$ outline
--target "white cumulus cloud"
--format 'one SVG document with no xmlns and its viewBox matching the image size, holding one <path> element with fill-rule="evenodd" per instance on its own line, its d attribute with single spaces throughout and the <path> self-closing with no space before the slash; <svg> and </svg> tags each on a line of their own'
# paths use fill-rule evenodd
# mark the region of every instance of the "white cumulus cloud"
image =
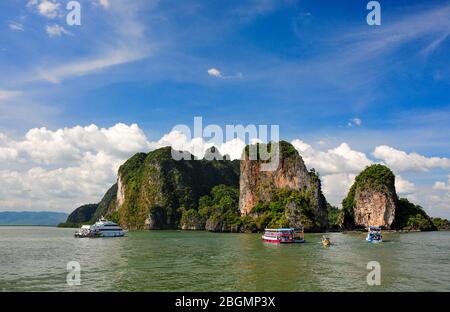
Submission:
<svg viewBox="0 0 450 312">
<path fill-rule="evenodd" d="M 358 173 L 373 162 L 363 153 L 358 151 L 352 150 L 350 146 L 346 143 L 341 144 L 335 148 L 327 151 L 319 151 L 315 149 L 310 145 L 300 140 L 296 139 L 291 142 L 294 147 L 296 148 L 303 158 L 307 167 L 314 168 L 321 174 L 342 173 Z"/>
<path fill-rule="evenodd" d="M 450 176 L 449 174 L 447 183 L 440 181 L 435 182 L 433 189 L 438 190 L 449 191 L 450 193 Z"/>
<path fill-rule="evenodd" d="M 376 147 L 373 153 L 373 156 L 381 160 L 388 166 L 393 170 L 397 172 L 412 171 L 420 171 L 425 172 L 431 169 L 438 168 L 450 168 L 450 159 L 446 158 L 434 157 L 426 157 L 417 153 L 407 153 L 404 151 L 398 150 L 392 147 L 384 145 Z"/>
<path fill-rule="evenodd" d="M 61 4 L 57 1 L 53 0 L 30 0 L 27 5 L 29 7 L 37 9 L 40 15 L 50 19 L 54 19 L 54 18 L 58 17 Z"/>
<path fill-rule="evenodd" d="M 395 186 L 397 193 L 401 195 L 405 195 L 413 193 L 415 191 L 415 187 L 414 183 L 411 182 L 402 178 L 400 175 L 396 175 Z"/>
<path fill-rule="evenodd" d="M 339 206 L 343 198 L 347 195 L 348 191 L 353 184 L 355 179 L 357 175 L 349 173 L 340 173 L 336 174 L 332 174 L 321 176 L 322 182 L 323 192 L 328 201 L 333 204 Z"/>
<path fill-rule="evenodd" d="M 98 201 L 110 185 L 115 181 L 118 168 L 122 163 L 136 152 L 149 151 L 150 145 L 144 133 L 136 124 L 128 125 L 119 123 L 109 128 L 100 128 L 95 125 L 58 129 L 54 131 L 46 128 L 40 128 L 30 129 L 23 138 L 13 140 L 0 132 L 0 199 L 0 205 L 1 209 L 22 210 L 26 209 L 37 210 L 48 209 L 69 211 L 79 204 Z"/>
<path fill-rule="evenodd" d="M 46 128 L 36 128 L 28 131 L 23 140 L 16 142 L 15 145 L 19 152 L 25 153 L 35 162 L 41 164 L 54 164 L 75 162 L 84 158 L 88 152 L 95 154 L 100 152 L 104 152 L 115 157 L 123 157 L 126 155 L 148 149 L 149 145 L 145 135 L 135 123 L 130 126 L 120 123 L 112 127 L 108 128 L 99 128 L 95 125 L 91 125 L 86 127 L 77 126 L 72 128 L 66 128 L 53 131 Z"/>
<path fill-rule="evenodd" d="M 8 140 L 7 136 L 2 133 L 0 133 L 0 161 L 7 161 L 16 159 L 16 158 L 18 154 L 17 150 L 9 146 L 10 144 L 9 140 Z"/>
</svg>

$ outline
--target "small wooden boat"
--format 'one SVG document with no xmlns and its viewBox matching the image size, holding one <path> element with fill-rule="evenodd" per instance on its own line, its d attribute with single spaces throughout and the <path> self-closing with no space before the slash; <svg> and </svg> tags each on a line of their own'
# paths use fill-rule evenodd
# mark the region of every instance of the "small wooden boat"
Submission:
<svg viewBox="0 0 450 312">
<path fill-rule="evenodd" d="M 330 241 L 329 237 L 325 236 L 322 236 L 322 244 L 326 247 L 327 247 L 331 245 L 331 241 Z"/>
</svg>

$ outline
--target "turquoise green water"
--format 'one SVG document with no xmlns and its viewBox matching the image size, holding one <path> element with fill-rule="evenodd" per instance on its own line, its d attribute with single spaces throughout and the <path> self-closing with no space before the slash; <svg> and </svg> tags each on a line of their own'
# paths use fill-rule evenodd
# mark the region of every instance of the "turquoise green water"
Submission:
<svg viewBox="0 0 450 312">
<path fill-rule="evenodd" d="M 414 233 L 403 234 L 385 233 L 385 242 L 381 244 L 366 244 L 364 234 L 350 234 L 334 233 L 330 234 L 333 245 L 328 248 L 322 246 L 319 234 L 306 234 L 306 244 L 284 245 L 272 245 L 262 242 L 259 234 L 233 234 L 171 231 L 131 232 L 124 238 L 100 239 L 73 239 L 73 229 L 63 229 L 39 227 L 0 227 L 0 290 L 5 291 L 249 291 L 450 291 L 450 232 Z M 68 261 L 79 261 L 81 268 L 81 286 L 68 286 L 66 282 L 67 271 L 66 266 Z M 366 266 L 369 261 L 378 261 L 381 266 L 381 286 L 368 286 L 366 280 L 367 272 Z"/>
</svg>

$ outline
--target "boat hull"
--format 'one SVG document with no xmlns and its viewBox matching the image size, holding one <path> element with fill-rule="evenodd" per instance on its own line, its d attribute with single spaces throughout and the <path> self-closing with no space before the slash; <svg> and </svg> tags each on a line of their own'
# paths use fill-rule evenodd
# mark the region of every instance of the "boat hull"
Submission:
<svg viewBox="0 0 450 312">
<path fill-rule="evenodd" d="M 366 238 L 366 241 L 369 243 L 381 243 L 383 241 L 382 238 L 382 237 L 377 238 L 379 239 L 372 237 L 373 236 L 369 234 Z"/>
<path fill-rule="evenodd" d="M 119 232 L 102 232 L 100 236 L 101 237 L 121 237 L 125 236 L 125 233 L 121 231 L 117 231 Z"/>
<path fill-rule="evenodd" d="M 285 240 L 282 240 L 277 238 L 262 236 L 263 241 L 268 243 L 281 244 L 286 244 L 299 243 L 303 243 L 306 241 L 303 239 Z"/>
<path fill-rule="evenodd" d="M 89 234 L 75 233 L 74 236 L 76 238 L 89 238 L 114 237 L 124 237 L 126 233 L 118 231 L 116 232 L 108 232 L 90 233 Z"/>
</svg>

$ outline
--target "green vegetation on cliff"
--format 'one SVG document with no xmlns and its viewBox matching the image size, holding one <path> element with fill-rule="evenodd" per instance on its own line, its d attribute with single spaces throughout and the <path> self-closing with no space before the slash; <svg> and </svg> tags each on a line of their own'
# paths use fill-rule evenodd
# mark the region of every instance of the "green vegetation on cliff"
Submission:
<svg viewBox="0 0 450 312">
<path fill-rule="evenodd" d="M 237 188 L 239 181 L 239 162 L 224 160 L 195 160 L 192 156 L 187 160 L 175 160 L 172 156 L 172 150 L 169 146 L 146 154 L 140 153 L 135 155 L 119 168 L 119 177 L 123 187 L 125 200 L 119 209 L 119 220 L 122 225 L 130 229 L 141 229 L 176 228 L 180 227 L 180 222 L 183 212 L 189 212 L 191 219 L 198 208 L 199 197 L 209 195 L 214 186 L 222 184 Z"/>
<path fill-rule="evenodd" d="M 342 222 L 343 215 L 343 211 L 342 210 L 327 203 L 327 210 L 328 216 L 329 228 L 333 230 L 337 230 L 340 229 Z"/>
<path fill-rule="evenodd" d="M 261 230 L 267 227 L 272 228 L 304 226 L 305 230 L 309 231 L 320 228 L 320 224 L 315 218 L 313 197 L 311 193 L 306 191 L 301 191 L 289 189 L 274 189 L 271 196 L 272 200 L 268 203 L 260 202 L 252 209 L 252 215 L 256 216 L 255 219 L 256 227 Z"/>
<path fill-rule="evenodd" d="M 202 196 L 199 200 L 199 213 L 201 217 L 205 222 L 205 228 L 211 231 L 232 232 L 238 232 L 241 224 L 239 206 L 239 191 L 237 187 L 222 185 L 218 185 L 213 188 L 210 195 Z"/>
<path fill-rule="evenodd" d="M 446 219 L 440 218 L 432 218 L 432 221 L 435 227 L 439 230 L 450 230 L 450 221 Z"/>
<path fill-rule="evenodd" d="M 98 204 L 88 204 L 79 207 L 72 212 L 68 217 L 66 221 L 67 222 L 61 223 L 57 226 L 60 227 L 71 227 L 75 228 L 79 227 L 83 224 L 85 223 L 89 223 L 93 215 L 98 207 Z"/>
<path fill-rule="evenodd" d="M 102 199 L 98 204 L 98 206 L 95 212 L 92 216 L 90 220 L 92 222 L 93 222 L 97 221 L 100 217 L 109 215 L 111 211 L 115 210 L 117 191 L 117 183 L 115 183 L 106 193 Z"/>
<path fill-rule="evenodd" d="M 395 220 L 393 227 L 397 229 L 412 230 L 429 231 L 433 231 L 437 229 L 432 220 L 426 213 L 421 206 L 413 204 L 409 200 L 405 198 L 401 198 L 398 203 L 399 203 L 398 207 L 396 211 Z"/>
<path fill-rule="evenodd" d="M 249 156 L 256 156 L 256 159 L 250 159 L 255 160 L 266 162 L 271 160 L 269 159 L 265 159 L 269 156 L 265 155 L 261 155 L 261 152 L 266 153 L 266 152 L 270 155 L 274 146 L 277 146 L 272 142 L 268 143 L 258 143 L 251 145 L 247 145 L 244 150 L 245 159 L 249 159 Z M 285 141 L 279 141 L 278 144 L 280 154 L 283 158 L 287 158 L 295 155 L 299 155 L 298 152 L 293 145 Z"/>
</svg>

